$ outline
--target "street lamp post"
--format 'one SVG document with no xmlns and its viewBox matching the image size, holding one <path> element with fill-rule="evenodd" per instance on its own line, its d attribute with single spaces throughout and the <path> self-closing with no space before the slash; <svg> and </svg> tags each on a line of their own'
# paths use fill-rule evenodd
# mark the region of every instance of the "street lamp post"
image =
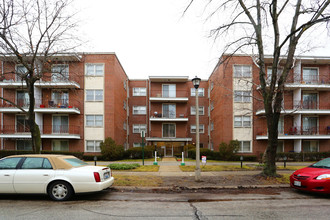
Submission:
<svg viewBox="0 0 330 220">
<path fill-rule="evenodd" d="M 200 160 L 200 150 L 199 131 L 199 111 L 198 96 L 199 96 L 198 92 L 198 88 L 200 84 L 201 80 L 201 79 L 196 76 L 193 80 L 192 78 L 192 82 L 195 88 L 196 106 L 195 104 L 196 112 L 196 162 L 195 177 L 195 181 L 201 181 L 201 177 Z"/>
</svg>

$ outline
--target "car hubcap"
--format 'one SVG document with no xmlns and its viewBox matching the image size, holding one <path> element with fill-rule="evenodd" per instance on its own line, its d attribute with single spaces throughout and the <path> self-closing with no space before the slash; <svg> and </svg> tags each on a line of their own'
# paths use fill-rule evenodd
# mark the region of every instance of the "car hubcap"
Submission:
<svg viewBox="0 0 330 220">
<path fill-rule="evenodd" d="M 67 187 L 65 185 L 61 184 L 58 184 L 54 186 L 52 192 L 54 196 L 55 197 L 59 199 L 62 199 L 67 195 L 68 191 Z"/>
</svg>

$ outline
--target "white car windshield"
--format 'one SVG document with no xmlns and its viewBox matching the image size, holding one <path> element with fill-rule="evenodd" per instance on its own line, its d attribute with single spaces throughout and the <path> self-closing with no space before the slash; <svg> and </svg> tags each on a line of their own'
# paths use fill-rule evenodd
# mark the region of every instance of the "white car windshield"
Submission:
<svg viewBox="0 0 330 220">
<path fill-rule="evenodd" d="M 76 158 L 64 158 L 64 161 L 68 162 L 69 164 L 75 167 L 80 166 L 88 165 L 89 164 Z"/>
</svg>

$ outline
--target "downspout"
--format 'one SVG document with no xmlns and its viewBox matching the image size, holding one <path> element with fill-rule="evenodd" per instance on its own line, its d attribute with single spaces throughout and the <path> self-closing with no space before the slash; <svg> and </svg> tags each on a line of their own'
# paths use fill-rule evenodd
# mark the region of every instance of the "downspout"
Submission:
<svg viewBox="0 0 330 220">
<path fill-rule="evenodd" d="M 1 75 L 3 75 L 4 71 L 4 63 L 5 62 L 1 61 Z M 3 122 L 4 116 L 3 118 L 3 113 L 1 113 L 1 129 L 3 132 L 3 125 L 4 127 Z M 2 137 L 1 139 L 1 150 L 5 149 L 4 148 L 4 141 Z M 3 97 L 3 87 L 1 87 L 1 94 Z M 3 107 L 3 102 L 5 101 L 1 100 L 1 103 Z"/>
<path fill-rule="evenodd" d="M 126 109 L 127 113 L 126 118 L 127 125 L 126 130 L 126 145 L 125 150 L 128 150 L 129 148 L 129 134 L 130 130 L 129 127 L 130 129 L 129 120 L 129 109 L 130 111 L 129 106 L 129 82 L 128 78 L 126 79 L 127 85 L 127 90 L 126 88 L 127 93 L 126 104 Z"/>
<path fill-rule="evenodd" d="M 148 87 L 148 91 L 149 91 L 147 95 L 146 96 L 146 106 L 148 103 L 148 108 L 149 116 L 150 118 L 151 113 L 150 115 L 151 104 L 150 106 L 150 101 L 148 101 L 148 99 L 150 96 L 150 80 L 146 79 L 146 87 Z M 150 120 L 148 120 L 148 114 L 146 117 L 146 124 L 148 128 L 147 127 L 148 132 L 148 136 L 150 137 L 151 127 Z M 146 140 L 146 143 L 147 144 L 150 144 L 148 143 L 147 142 Z"/>
</svg>

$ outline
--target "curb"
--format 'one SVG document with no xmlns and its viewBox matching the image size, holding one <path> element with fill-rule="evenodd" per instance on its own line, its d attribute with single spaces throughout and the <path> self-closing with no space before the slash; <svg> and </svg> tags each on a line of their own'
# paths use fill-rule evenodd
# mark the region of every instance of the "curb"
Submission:
<svg viewBox="0 0 330 220">
<path fill-rule="evenodd" d="M 284 188 L 290 188 L 290 185 L 286 184 L 280 184 L 276 185 L 253 185 L 233 186 L 220 186 L 200 187 L 192 187 L 178 186 L 158 187 L 147 187 L 127 186 L 113 186 L 110 188 L 116 191 L 142 191 L 140 192 L 147 191 L 152 191 L 156 192 L 161 191 L 185 191 L 212 190 L 230 190 L 239 189 L 237 190 L 246 189 L 263 189 L 272 188 L 270 189 L 279 188 L 277 189 Z"/>
</svg>

